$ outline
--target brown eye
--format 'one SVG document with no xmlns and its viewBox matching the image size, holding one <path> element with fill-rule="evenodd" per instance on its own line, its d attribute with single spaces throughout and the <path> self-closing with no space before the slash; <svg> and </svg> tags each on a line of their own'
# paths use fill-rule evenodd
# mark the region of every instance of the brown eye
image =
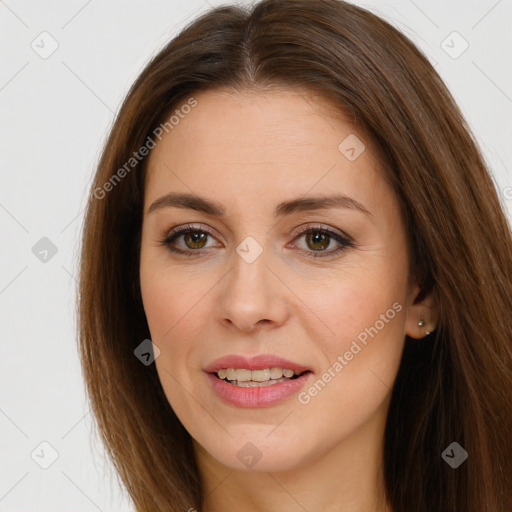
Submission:
<svg viewBox="0 0 512 512">
<path fill-rule="evenodd" d="M 332 256 L 342 252 L 348 248 L 356 247 L 351 238 L 346 235 L 343 235 L 325 228 L 312 228 L 311 227 L 302 230 L 295 240 L 305 239 L 302 243 L 296 245 L 302 252 L 306 252 L 310 256 L 314 258 Z"/>
<path fill-rule="evenodd" d="M 213 235 L 207 231 L 191 226 L 187 226 L 178 230 L 172 230 L 160 243 L 172 252 L 182 254 L 186 254 L 190 256 L 194 255 L 198 255 L 209 248 L 208 242 L 209 238 L 214 239 Z"/>
</svg>

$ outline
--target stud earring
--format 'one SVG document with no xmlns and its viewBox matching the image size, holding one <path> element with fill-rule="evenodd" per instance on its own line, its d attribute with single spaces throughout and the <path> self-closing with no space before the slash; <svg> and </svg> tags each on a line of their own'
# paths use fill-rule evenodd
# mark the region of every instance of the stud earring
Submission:
<svg viewBox="0 0 512 512">
<path fill-rule="evenodd" d="M 425 325 L 424 316 L 422 315 L 420 320 L 417 325 L 421 327 L 423 327 Z M 431 334 L 431 332 L 427 330 L 426 333 L 427 336 Z"/>
</svg>

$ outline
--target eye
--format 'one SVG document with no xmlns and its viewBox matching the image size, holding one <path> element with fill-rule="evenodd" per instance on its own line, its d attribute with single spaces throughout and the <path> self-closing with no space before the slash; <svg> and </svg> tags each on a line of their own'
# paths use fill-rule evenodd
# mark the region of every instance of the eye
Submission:
<svg viewBox="0 0 512 512">
<path fill-rule="evenodd" d="M 208 248 L 207 243 L 208 237 L 214 237 L 211 233 L 203 229 L 200 229 L 191 225 L 187 225 L 179 229 L 172 229 L 160 243 L 168 248 L 172 252 L 183 254 L 187 254 L 191 256 L 195 253 L 201 253 L 206 248 Z"/>
<path fill-rule="evenodd" d="M 294 240 L 304 239 L 306 247 L 300 247 L 301 251 L 309 252 L 309 256 L 314 257 L 324 257 L 339 253 L 349 247 L 354 247 L 354 244 L 350 237 L 323 227 L 312 227 L 308 226 L 300 230 L 299 235 Z M 328 251 L 327 249 L 331 247 Z"/>
</svg>

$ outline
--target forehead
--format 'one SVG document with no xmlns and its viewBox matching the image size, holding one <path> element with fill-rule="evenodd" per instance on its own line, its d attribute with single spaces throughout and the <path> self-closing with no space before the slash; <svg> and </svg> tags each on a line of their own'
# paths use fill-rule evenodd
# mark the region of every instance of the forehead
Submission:
<svg viewBox="0 0 512 512">
<path fill-rule="evenodd" d="M 265 199 L 276 204 L 288 197 L 338 192 L 353 196 L 362 202 L 372 203 L 391 191 L 386 188 L 380 167 L 363 135 L 357 132 L 332 102 L 303 90 L 276 90 L 271 92 L 251 91 L 238 92 L 220 91 L 207 91 L 192 95 L 198 104 L 186 114 L 182 114 L 177 122 L 152 151 L 148 160 L 145 199 L 146 204 L 169 191 L 191 192 L 216 199 L 237 208 L 250 208 L 255 201 L 262 205 Z"/>
</svg>

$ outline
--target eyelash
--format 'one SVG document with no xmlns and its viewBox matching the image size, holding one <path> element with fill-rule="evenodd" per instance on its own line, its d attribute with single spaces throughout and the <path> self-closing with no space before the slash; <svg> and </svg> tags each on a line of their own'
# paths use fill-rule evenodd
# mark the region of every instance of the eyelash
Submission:
<svg viewBox="0 0 512 512">
<path fill-rule="evenodd" d="M 295 235 L 294 240 L 305 234 L 312 233 L 320 233 L 329 236 L 341 245 L 337 249 L 328 251 L 318 251 L 303 249 L 299 249 L 299 251 L 309 253 L 308 256 L 312 258 L 325 257 L 333 256 L 342 252 L 346 249 L 356 247 L 353 241 L 348 235 L 342 235 L 327 228 L 310 226 L 299 229 L 299 233 Z M 177 248 L 171 244 L 180 236 L 190 233 L 204 233 L 214 238 L 212 233 L 205 229 L 200 229 L 191 225 L 186 225 L 178 230 L 174 228 L 169 231 L 163 239 L 159 241 L 159 245 L 167 247 L 171 252 L 191 257 L 198 256 L 209 249 L 195 249 L 183 250 Z"/>
</svg>

